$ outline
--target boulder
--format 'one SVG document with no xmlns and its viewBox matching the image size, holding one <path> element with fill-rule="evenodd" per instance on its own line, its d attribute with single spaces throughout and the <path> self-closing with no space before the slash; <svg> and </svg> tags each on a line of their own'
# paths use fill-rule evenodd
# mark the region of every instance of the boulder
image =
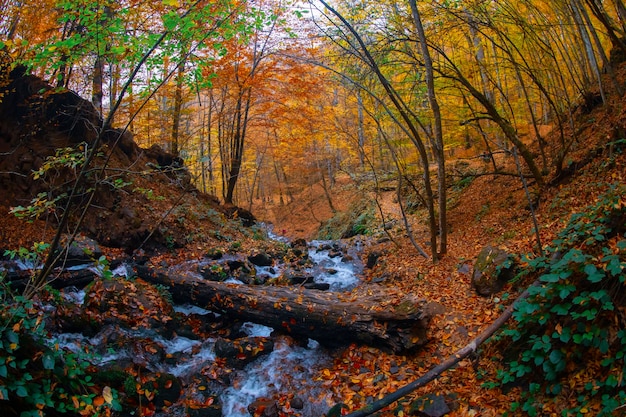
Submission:
<svg viewBox="0 0 626 417">
<path fill-rule="evenodd" d="M 258 357 L 262 355 L 271 353 L 274 347 L 274 343 L 272 339 L 264 337 L 249 337 L 237 339 L 233 341 L 222 338 L 218 338 L 215 343 L 215 353 L 218 358 L 224 358 L 228 367 L 238 369 L 242 369 L 247 364 L 253 361 Z"/>
<path fill-rule="evenodd" d="M 263 267 L 264 266 L 271 266 L 273 265 L 273 261 L 272 257 L 268 254 L 264 252 L 259 252 L 248 256 L 248 260 L 254 265 Z"/>
<path fill-rule="evenodd" d="M 60 259 L 59 263 L 67 267 L 85 264 L 90 264 L 102 255 L 102 250 L 96 241 L 83 235 L 77 235 L 67 249 L 67 253 Z M 70 236 L 64 236 L 62 241 L 64 247 Z"/>
<path fill-rule="evenodd" d="M 259 417 L 279 417 L 279 408 L 277 403 L 273 400 L 265 399 L 261 398 L 254 401 L 248 407 L 248 411 L 252 416 Z"/>
<path fill-rule="evenodd" d="M 382 253 L 378 251 L 373 251 L 369 253 L 368 253 L 367 257 L 366 268 L 371 269 L 373 269 L 377 264 L 379 259 L 382 255 Z"/>
<path fill-rule="evenodd" d="M 514 264 L 512 255 L 502 249 L 490 246 L 486 246 L 480 252 L 474 265 L 474 269 L 472 275 L 472 283 L 477 293 L 482 296 L 490 296 L 500 291 L 506 282 L 513 278 L 514 274 Z"/>
<path fill-rule="evenodd" d="M 166 295 L 153 286 L 139 279 L 132 280 L 113 278 L 95 279 L 85 290 L 85 296 L 82 308 L 82 314 L 95 324 L 114 324 L 129 328 L 147 328 L 154 329 L 158 332 L 166 330 L 163 326 L 171 320 L 174 312 L 171 304 Z"/>
</svg>

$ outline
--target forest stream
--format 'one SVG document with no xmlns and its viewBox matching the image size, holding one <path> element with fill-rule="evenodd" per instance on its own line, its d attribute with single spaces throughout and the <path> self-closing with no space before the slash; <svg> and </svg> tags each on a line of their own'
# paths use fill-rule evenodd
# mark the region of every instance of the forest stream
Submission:
<svg viewBox="0 0 626 417">
<path fill-rule="evenodd" d="M 183 416 L 190 412 L 184 404 L 204 404 L 206 408 L 197 407 L 196 415 L 239 417 L 248 416 L 260 407 L 265 408 L 264 416 L 276 415 L 280 412 L 295 416 L 321 416 L 337 401 L 324 385 L 324 381 L 316 380 L 315 375 L 332 365 L 333 353 L 311 338 L 306 343 L 278 333 L 261 323 L 242 322 L 235 326 L 219 323 L 220 315 L 192 304 L 175 304 L 173 315 L 179 327 L 172 329 L 165 323 L 154 322 L 150 328 L 126 326 L 123 322 L 113 320 L 103 323 L 94 334 L 93 327 L 84 332 L 77 331 L 75 326 L 69 326 L 72 330 L 52 331 L 50 343 L 74 352 L 80 349 L 96 354 L 91 362 L 103 372 L 133 369 L 137 374 L 129 374 L 126 381 L 140 381 L 135 388 L 139 395 L 144 394 L 157 406 L 154 415 Z M 308 258 L 312 261 L 304 271 L 314 276 L 314 282 L 335 291 L 345 291 L 358 285 L 362 268 L 358 256 L 346 256 L 345 244 L 329 241 L 313 241 L 308 244 Z M 74 288 L 61 289 L 61 295 L 71 306 L 65 309 L 83 309 L 91 296 L 88 289 Z M 209 260 L 197 260 L 169 266 L 170 273 L 201 276 L 197 271 L 207 267 Z M 271 266 L 256 266 L 254 275 L 271 279 L 284 275 L 287 265 L 278 264 Z M 111 271 L 118 280 L 134 280 L 132 265 L 124 263 Z M 214 333 L 196 332 L 193 323 L 204 322 L 203 329 L 215 326 Z M 97 273 L 102 273 L 91 265 L 77 265 L 72 270 L 90 269 Z M 225 282 L 237 285 L 247 285 L 231 275 Z M 183 392 L 179 399 L 175 392 L 167 393 L 177 387 Z M 148 388 L 141 381 L 153 381 L 153 388 Z M 270 233 L 273 240 L 281 238 Z M 121 317 L 131 313 L 119 312 Z M 126 387 L 127 394 L 134 389 Z M 50 304 L 47 309 L 56 309 Z"/>
</svg>

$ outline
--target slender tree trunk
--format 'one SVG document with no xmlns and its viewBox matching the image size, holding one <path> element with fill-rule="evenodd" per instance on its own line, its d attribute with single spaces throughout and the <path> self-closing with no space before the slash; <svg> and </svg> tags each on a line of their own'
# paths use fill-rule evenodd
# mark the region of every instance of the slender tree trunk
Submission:
<svg viewBox="0 0 626 417">
<path fill-rule="evenodd" d="M 104 114 L 103 113 L 102 100 L 103 102 L 103 78 L 104 58 L 99 54 L 94 64 L 94 71 L 92 81 L 92 103 L 100 115 Z"/>
<path fill-rule="evenodd" d="M 180 152 L 179 148 L 180 142 L 180 129 L 182 108 L 183 96 L 184 72 L 185 70 L 185 60 L 179 63 L 176 80 L 173 114 L 172 115 L 172 127 L 170 139 L 170 151 L 173 155 L 178 156 Z"/>
<path fill-rule="evenodd" d="M 15 36 L 17 29 L 21 19 L 23 3 L 22 1 L 17 1 L 13 7 L 13 11 L 14 15 L 9 26 L 9 30 L 7 31 L 6 38 L 8 40 L 13 40 Z"/>
<path fill-rule="evenodd" d="M 207 193 L 206 180 L 206 154 L 205 145 L 207 124 L 205 120 L 205 116 L 209 117 L 208 116 L 206 111 L 203 111 L 201 117 L 201 123 L 199 146 L 200 144 L 199 151 L 200 170 L 201 182 L 201 188 L 202 192 Z M 210 127 L 207 128 L 210 129 Z"/>
<path fill-rule="evenodd" d="M 626 7 L 622 1 L 623 0 L 613 0 L 613 3 L 615 7 L 620 23 L 620 29 L 622 33 L 626 33 Z"/>
<path fill-rule="evenodd" d="M 622 53 L 626 54 L 626 43 L 620 36 L 618 33 L 621 29 L 615 28 L 612 20 L 605 10 L 601 2 L 594 0 L 585 0 L 586 3 L 590 8 L 595 17 L 599 20 L 606 30 L 606 33 L 610 39 L 612 44 L 612 47 L 621 49 Z M 617 9 L 618 17 L 621 19 L 619 6 L 624 7 L 620 0 Z M 585 19 L 590 27 L 592 27 L 588 14 L 585 12 L 586 17 Z M 594 37 L 597 37 L 597 33 L 594 32 Z M 595 32 L 595 29 L 592 29 Z"/>
<path fill-rule="evenodd" d="M 329 188 L 324 171 L 325 171 L 325 168 L 320 166 L 320 163 L 318 159 L 317 164 L 317 166 L 321 176 L 321 179 L 323 190 L 332 213 L 336 213 L 336 209 L 333 204 Z"/>
<path fill-rule="evenodd" d="M 248 210 L 251 211 L 252 209 L 255 188 L 257 188 L 260 181 L 260 175 L 263 163 L 265 156 L 265 151 L 261 152 L 257 151 L 256 162 L 256 167 L 254 172 L 253 179 L 251 187 L 251 192 L 249 198 Z M 258 190 L 257 193 L 258 195 Z"/>
<path fill-rule="evenodd" d="M 570 6 L 577 28 L 582 39 L 589 64 L 596 78 L 603 104 L 606 104 L 607 100 L 605 94 L 604 87 L 602 81 L 600 70 L 593 47 L 592 43 L 581 13 L 581 8 L 582 6 L 578 0 L 571 0 Z"/>
<path fill-rule="evenodd" d="M 523 94 L 529 113 L 532 125 L 538 145 L 542 159 L 542 171 L 547 172 L 548 168 L 548 164 L 546 155 L 545 150 L 545 142 L 538 127 L 537 122 L 531 101 L 526 87 L 522 76 L 520 70 L 518 66 L 514 64 L 515 72 L 518 82 Z"/>
<path fill-rule="evenodd" d="M 420 15 L 416 4 L 416 0 L 409 0 L 414 22 L 420 42 L 424 62 L 426 82 L 427 86 L 428 98 L 434 120 L 433 126 L 434 146 L 438 170 L 439 234 L 439 254 L 445 254 L 447 251 L 447 194 L 444 150 L 442 126 L 441 115 L 435 89 L 433 65 Z"/>
<path fill-rule="evenodd" d="M 364 150 L 365 140 L 364 124 L 363 99 L 360 90 L 355 94 L 357 95 L 358 115 L 358 127 L 357 131 L 358 135 L 358 145 L 359 159 L 360 167 L 363 168 L 365 160 L 365 148 Z"/>
<path fill-rule="evenodd" d="M 580 12 L 586 24 L 590 34 L 596 46 L 597 51 L 601 58 L 604 70 L 609 74 L 613 87 L 619 96 L 623 95 L 623 89 L 618 81 L 614 70 L 599 38 L 597 31 L 593 25 L 589 15 L 584 7 L 584 5 L 580 4 Z M 609 35 L 613 41 L 615 47 L 623 48 L 621 49 L 626 54 L 626 47 L 623 42 L 616 36 L 611 25 L 604 20 L 609 18 L 598 7 L 593 1 L 587 0 L 588 3 L 596 16 L 605 26 Z"/>
<path fill-rule="evenodd" d="M 243 160 L 244 147 L 246 132 L 251 101 L 251 88 L 246 86 L 238 99 L 234 115 L 235 121 L 233 129 L 233 133 L 230 144 L 230 150 L 231 154 L 227 180 L 227 188 L 225 198 L 225 203 L 229 204 L 233 203 L 235 187 L 239 177 Z"/>
</svg>

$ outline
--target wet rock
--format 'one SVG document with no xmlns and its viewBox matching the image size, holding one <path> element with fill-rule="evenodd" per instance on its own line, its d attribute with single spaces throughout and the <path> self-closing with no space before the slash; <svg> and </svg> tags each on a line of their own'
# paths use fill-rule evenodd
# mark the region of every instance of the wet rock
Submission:
<svg viewBox="0 0 626 417">
<path fill-rule="evenodd" d="M 197 271 L 201 274 L 203 278 L 210 281 L 221 282 L 231 278 L 239 280 L 247 284 L 252 283 L 256 274 L 256 270 L 253 264 L 243 257 L 235 256 L 237 257 L 229 257 L 226 259 L 213 260 L 198 267 Z"/>
<path fill-rule="evenodd" d="M 96 241 L 83 235 L 77 235 L 67 250 L 67 254 L 60 259 L 59 263 L 63 264 L 66 267 L 93 263 L 94 260 L 99 258 L 102 254 L 102 250 Z M 67 246 L 65 242 L 69 241 L 69 236 L 65 236 L 62 241 L 63 247 Z"/>
<path fill-rule="evenodd" d="M 232 260 L 229 260 L 226 262 L 231 273 L 232 274 L 236 273 L 237 271 L 241 271 L 248 274 L 253 270 L 254 270 L 254 267 L 244 260 L 240 259 L 236 259 Z"/>
<path fill-rule="evenodd" d="M 479 254 L 475 263 L 472 275 L 472 283 L 477 293 L 482 296 L 489 296 L 501 290 L 505 283 L 514 277 L 513 259 L 511 255 L 502 249 L 486 246 Z"/>
<path fill-rule="evenodd" d="M 300 410 L 304 408 L 304 402 L 301 398 L 297 397 L 296 397 L 290 400 L 290 407 L 297 410 Z"/>
<path fill-rule="evenodd" d="M 270 278 L 271 280 L 271 276 L 267 274 L 259 274 L 261 275 L 256 275 L 253 281 L 253 284 L 258 285 L 264 285 Z"/>
<path fill-rule="evenodd" d="M 224 266 L 219 263 L 210 263 L 210 264 L 202 266 L 198 268 L 198 272 L 200 273 L 203 278 L 210 281 L 219 282 L 225 281 L 228 277 L 227 271 Z"/>
<path fill-rule="evenodd" d="M 319 245 L 317 249 L 318 253 L 320 251 L 329 251 L 333 249 L 333 246 L 329 243 L 323 243 Z"/>
<path fill-rule="evenodd" d="M 300 256 L 308 254 L 308 246 L 306 240 L 300 238 L 295 240 L 291 243 L 292 252 L 297 256 Z"/>
<path fill-rule="evenodd" d="M 288 270 L 283 275 L 286 280 L 292 285 L 298 285 L 312 283 L 314 282 L 314 277 L 310 274 L 304 271 Z"/>
<path fill-rule="evenodd" d="M 333 258 L 339 257 L 343 256 L 343 254 L 340 250 L 334 249 L 330 251 L 329 252 L 328 257 L 332 259 Z"/>
<path fill-rule="evenodd" d="M 223 417 L 221 405 L 217 404 L 213 404 L 207 407 L 197 408 L 188 408 L 189 417 Z"/>
<path fill-rule="evenodd" d="M 347 254 L 342 257 L 341 261 L 345 263 L 353 262 L 354 261 L 354 257 L 351 255 Z"/>
<path fill-rule="evenodd" d="M 279 410 L 278 405 L 275 400 L 263 399 L 257 399 L 248 406 L 248 411 L 252 416 L 259 417 L 279 417 Z"/>
<path fill-rule="evenodd" d="M 248 256 L 248 260 L 253 264 L 257 266 L 271 266 L 273 265 L 273 261 L 272 257 L 268 254 L 264 252 L 260 252 L 255 254 Z"/>
<path fill-rule="evenodd" d="M 429 394 L 420 398 L 419 398 L 412 403 L 409 411 L 410 415 L 422 417 L 442 417 L 451 412 L 451 410 L 447 403 L 445 398 L 443 395 L 435 394 Z"/>
<path fill-rule="evenodd" d="M 158 373 L 153 378 L 149 378 L 149 382 L 143 386 L 151 392 L 155 392 L 155 396 L 152 403 L 159 408 L 164 407 L 169 407 L 179 399 L 182 391 L 182 386 L 180 380 L 173 375 L 165 373 L 164 374 Z"/>
<path fill-rule="evenodd" d="M 232 368 L 241 369 L 247 364 L 251 362 L 261 355 L 271 353 L 274 347 L 274 343 L 272 339 L 264 337 L 249 337 L 247 338 L 241 338 L 233 341 L 222 338 L 218 338 L 215 343 L 215 355 L 219 358 L 224 358 L 226 361 L 226 365 Z"/>
<path fill-rule="evenodd" d="M 330 289 L 330 284 L 326 283 L 322 283 L 311 282 L 303 284 L 305 285 L 302 286 L 307 289 L 326 291 Z"/>
</svg>

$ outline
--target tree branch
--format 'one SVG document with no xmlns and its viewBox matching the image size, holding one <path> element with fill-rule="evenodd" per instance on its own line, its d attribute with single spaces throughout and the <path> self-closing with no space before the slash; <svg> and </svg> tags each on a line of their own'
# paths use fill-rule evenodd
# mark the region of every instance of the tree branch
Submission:
<svg viewBox="0 0 626 417">
<path fill-rule="evenodd" d="M 499 317 L 480 334 L 467 345 L 454 353 L 442 362 L 430 370 L 421 377 L 390 394 L 356 411 L 343 417 L 363 417 L 368 416 L 395 402 L 419 388 L 424 386 L 461 361 L 476 351 L 478 347 L 483 343 L 508 321 L 519 302 L 528 297 L 530 288 L 538 285 L 540 281 L 535 281 L 532 285 L 527 288 Z"/>
</svg>

